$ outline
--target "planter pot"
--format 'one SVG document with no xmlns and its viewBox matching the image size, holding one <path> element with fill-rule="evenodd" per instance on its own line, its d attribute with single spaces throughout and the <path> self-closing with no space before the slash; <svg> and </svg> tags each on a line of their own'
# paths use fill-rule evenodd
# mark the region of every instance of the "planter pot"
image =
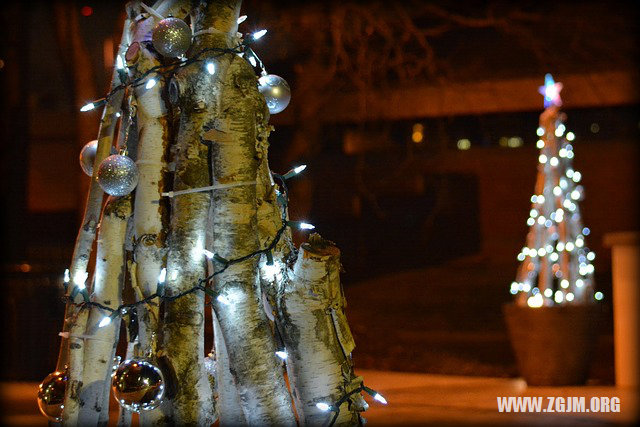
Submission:
<svg viewBox="0 0 640 427">
<path fill-rule="evenodd" d="M 503 308 L 511 342 L 515 355 L 519 371 L 529 386 L 549 386 L 582 385 L 587 380 L 595 341 L 597 337 L 596 329 L 600 312 L 599 305 L 571 305 L 533 308 L 507 304 Z"/>
</svg>

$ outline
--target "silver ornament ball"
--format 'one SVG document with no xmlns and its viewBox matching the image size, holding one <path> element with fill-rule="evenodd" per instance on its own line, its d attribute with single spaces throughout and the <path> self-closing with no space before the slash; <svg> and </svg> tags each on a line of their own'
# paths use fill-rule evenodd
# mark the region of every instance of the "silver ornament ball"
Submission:
<svg viewBox="0 0 640 427">
<path fill-rule="evenodd" d="M 290 87 L 284 79 L 274 74 L 269 74 L 260 77 L 258 81 L 260 93 L 264 96 L 269 110 L 271 114 L 276 114 L 284 110 L 289 104 L 291 97 Z"/>
<path fill-rule="evenodd" d="M 98 140 L 94 140 L 87 143 L 82 149 L 79 156 L 80 165 L 84 173 L 89 176 L 92 176 L 93 172 L 93 167 L 96 155 Z M 115 149 L 112 145 L 111 150 L 111 154 L 115 154 Z"/>
<path fill-rule="evenodd" d="M 192 37 L 192 33 L 189 25 L 179 18 L 168 17 L 159 21 L 152 30 L 152 43 L 155 49 L 161 54 L 166 57 L 173 58 L 183 55 L 190 48 Z"/>
<path fill-rule="evenodd" d="M 165 388 L 165 382 L 162 373 L 158 367 L 146 359 L 134 359 L 126 360 L 120 364 L 112 376 L 112 389 L 114 396 L 121 406 L 128 410 L 136 412 L 151 410 L 157 408 L 162 402 L 164 398 Z"/>
<path fill-rule="evenodd" d="M 38 388 L 37 401 L 39 409 L 44 416 L 51 422 L 61 422 L 64 405 L 64 398 L 68 380 L 67 372 L 66 371 L 57 371 L 50 374 L 42 381 Z"/>
<path fill-rule="evenodd" d="M 104 192 L 112 196 L 123 196 L 131 193 L 138 183 L 139 176 L 138 169 L 134 161 L 127 156 L 114 154 L 108 157 L 103 160 L 99 167 L 98 174 L 98 183 Z"/>
</svg>

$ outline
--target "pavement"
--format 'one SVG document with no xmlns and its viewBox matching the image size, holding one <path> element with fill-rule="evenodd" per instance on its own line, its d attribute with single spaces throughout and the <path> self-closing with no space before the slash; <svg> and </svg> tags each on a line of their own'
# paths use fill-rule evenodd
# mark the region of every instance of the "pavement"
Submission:
<svg viewBox="0 0 640 427">
<path fill-rule="evenodd" d="M 357 374 L 364 376 L 365 384 L 381 393 L 389 403 L 384 405 L 367 398 L 371 407 L 364 413 L 368 425 L 450 425 L 583 426 L 633 425 L 639 418 L 639 390 L 622 389 L 611 386 L 551 387 L 527 387 L 523 380 L 510 378 L 477 377 L 367 370 L 357 370 Z M 543 398 L 542 410 L 548 408 L 549 397 L 585 397 L 585 409 L 589 407 L 593 397 L 600 402 L 602 397 L 620 398 L 620 412 L 596 412 L 565 413 L 553 412 L 528 413 L 498 412 L 497 397 L 530 396 Z M 0 383 L 0 400 L 4 406 L 0 420 L 2 425 L 19 426 L 47 426 L 46 419 L 39 414 L 35 400 L 36 383 Z M 114 416 L 110 425 L 115 425 Z"/>
</svg>

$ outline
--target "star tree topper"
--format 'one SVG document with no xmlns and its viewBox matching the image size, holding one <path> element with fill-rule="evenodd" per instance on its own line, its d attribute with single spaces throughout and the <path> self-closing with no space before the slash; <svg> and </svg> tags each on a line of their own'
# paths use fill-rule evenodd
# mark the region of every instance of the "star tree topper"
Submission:
<svg viewBox="0 0 640 427">
<path fill-rule="evenodd" d="M 564 86 L 559 82 L 555 82 L 551 74 L 546 74 L 544 86 L 540 86 L 538 90 L 540 94 L 544 96 L 544 107 L 546 108 L 553 105 L 558 107 L 562 105 L 562 101 L 560 96 L 560 92 Z"/>
</svg>

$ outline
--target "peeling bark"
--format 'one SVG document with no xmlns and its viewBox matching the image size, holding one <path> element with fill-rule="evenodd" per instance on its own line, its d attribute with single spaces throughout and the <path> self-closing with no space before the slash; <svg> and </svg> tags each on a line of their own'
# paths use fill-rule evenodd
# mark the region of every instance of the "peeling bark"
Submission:
<svg viewBox="0 0 640 427">
<path fill-rule="evenodd" d="M 99 328 L 100 321 L 110 313 L 94 306 L 89 312 L 84 349 L 84 364 L 82 372 L 82 386 L 80 393 L 81 406 L 78 421 L 79 425 L 100 425 L 100 418 L 109 412 L 108 403 L 105 407 L 105 394 L 108 398 L 110 390 L 110 380 L 120 328 L 120 318 L 106 326 Z M 112 308 L 116 308 L 122 303 L 122 287 L 124 283 L 125 267 L 125 252 L 124 248 L 127 222 L 131 213 L 131 196 L 109 200 L 104 210 L 98 238 L 96 268 L 92 300 Z"/>
<path fill-rule="evenodd" d="M 278 302 L 278 317 L 288 355 L 287 366 L 299 416 L 304 425 L 327 425 L 335 414 L 317 409 L 316 404 L 322 402 L 331 405 L 353 389 L 357 388 L 362 380 L 354 375 L 350 354 L 355 346 L 343 310 L 345 302 L 340 281 L 340 252 L 333 244 L 316 235 L 311 235 L 310 242 L 302 245 L 290 275 L 290 280 Z M 354 394 L 349 401 L 342 404 L 335 425 L 357 425 L 361 423 L 358 412 L 367 408 L 360 394 Z"/>
</svg>

